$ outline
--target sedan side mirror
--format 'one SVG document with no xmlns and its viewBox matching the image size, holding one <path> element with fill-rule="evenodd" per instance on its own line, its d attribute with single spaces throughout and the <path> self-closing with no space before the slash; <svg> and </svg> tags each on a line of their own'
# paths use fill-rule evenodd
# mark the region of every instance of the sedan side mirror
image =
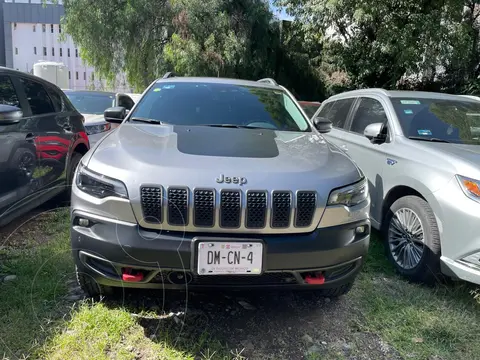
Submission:
<svg viewBox="0 0 480 360">
<path fill-rule="evenodd" d="M 116 124 L 122 123 L 126 116 L 126 109 L 123 107 L 110 107 L 112 108 L 108 108 L 104 111 L 104 115 L 105 121 L 112 123 L 118 123 Z"/>
<path fill-rule="evenodd" d="M 23 117 L 23 113 L 21 109 L 15 106 L 13 106 L 1 104 L 0 107 L 0 126 L 3 125 L 9 125 L 18 123 L 22 118 Z"/>
<path fill-rule="evenodd" d="M 321 133 L 327 133 L 331 131 L 333 126 L 332 122 L 328 119 L 323 117 L 315 117 L 313 120 L 314 125 L 317 130 Z"/>
<path fill-rule="evenodd" d="M 364 131 L 364 136 L 369 139 L 372 143 L 381 143 L 385 142 L 386 138 L 385 125 L 382 123 L 374 123 L 367 126 Z"/>
</svg>

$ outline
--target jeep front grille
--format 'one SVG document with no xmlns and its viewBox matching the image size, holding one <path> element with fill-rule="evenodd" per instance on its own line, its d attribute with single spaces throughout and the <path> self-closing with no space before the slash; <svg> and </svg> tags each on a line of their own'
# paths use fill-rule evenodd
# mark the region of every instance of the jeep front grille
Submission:
<svg viewBox="0 0 480 360">
<path fill-rule="evenodd" d="M 168 188 L 168 223 L 172 225 L 185 226 L 188 222 L 188 192 L 186 188 Z"/>
<path fill-rule="evenodd" d="M 292 202 L 292 196 L 291 192 L 287 191 L 276 191 L 273 193 L 272 206 L 272 228 L 285 228 L 289 227 L 290 223 L 290 218 Z"/>
<path fill-rule="evenodd" d="M 153 223 L 157 224 L 162 222 L 162 189 L 159 187 L 141 187 L 141 203 L 144 219 L 148 223 Z"/>
<path fill-rule="evenodd" d="M 240 190 L 222 190 L 221 193 L 220 218 L 220 226 L 223 228 L 237 228 L 240 226 L 241 214 L 241 194 Z"/>
<path fill-rule="evenodd" d="M 194 225 L 198 227 L 213 227 L 215 218 L 215 194 L 213 190 L 197 190 L 197 188 L 194 192 Z"/>
<path fill-rule="evenodd" d="M 253 229 L 257 228 L 260 229 L 265 227 L 266 216 L 267 208 L 267 191 L 247 191 L 246 216 L 246 227 Z"/>
<path fill-rule="evenodd" d="M 162 229 L 168 229 L 169 224 L 172 230 L 183 230 L 176 227 L 183 227 L 185 231 L 191 231 L 196 228 L 229 229 L 233 231 L 270 229 L 280 233 L 289 228 L 298 228 L 307 231 L 314 225 L 313 220 L 319 221 L 321 213 L 318 212 L 318 199 L 316 191 L 299 191 L 295 193 L 290 191 L 274 191 L 270 193 L 265 190 L 253 190 L 243 191 L 239 189 L 225 189 L 221 190 L 209 189 L 198 189 L 191 190 L 185 187 L 167 187 L 165 192 L 161 186 L 143 186 L 141 190 L 141 208 L 144 226 L 160 224 Z"/>
</svg>

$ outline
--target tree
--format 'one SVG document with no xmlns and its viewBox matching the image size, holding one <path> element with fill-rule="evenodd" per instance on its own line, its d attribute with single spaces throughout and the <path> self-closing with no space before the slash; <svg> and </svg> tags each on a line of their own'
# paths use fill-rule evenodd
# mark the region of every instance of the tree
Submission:
<svg viewBox="0 0 480 360">
<path fill-rule="evenodd" d="M 395 88 L 401 85 L 400 80 L 406 80 L 403 86 L 426 87 L 440 80 L 441 86 L 445 85 L 445 80 L 452 73 L 462 83 L 475 78 L 478 67 L 478 11 L 478 0 L 387 0 L 383 1 L 365 0 L 275 0 L 276 5 L 287 7 L 287 12 L 295 17 L 306 33 L 321 39 L 323 44 L 322 67 L 330 72 L 344 72 L 348 78 L 347 87 L 359 88 L 364 87 L 376 87 Z"/>
<path fill-rule="evenodd" d="M 65 14 L 63 21 L 65 32 L 71 35 L 74 41 L 81 49 L 81 57 L 90 65 L 95 67 L 96 72 L 111 82 L 115 80 L 115 75 L 125 70 L 129 83 L 139 91 L 143 90 L 150 82 L 164 73 L 173 70 L 181 75 L 245 77 L 252 79 L 273 74 L 278 34 L 267 1 L 259 0 L 64 0 Z"/>
</svg>

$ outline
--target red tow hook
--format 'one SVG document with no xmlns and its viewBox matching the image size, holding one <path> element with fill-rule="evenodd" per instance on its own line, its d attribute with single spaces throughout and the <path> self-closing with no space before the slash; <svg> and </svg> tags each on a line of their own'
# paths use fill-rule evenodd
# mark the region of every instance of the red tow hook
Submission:
<svg viewBox="0 0 480 360">
<path fill-rule="evenodd" d="M 307 275 L 304 280 L 305 280 L 306 283 L 312 285 L 319 285 L 324 284 L 325 280 L 325 278 L 323 274 L 321 273 L 317 273 L 312 275 Z"/>
<path fill-rule="evenodd" d="M 126 269 L 121 269 L 123 270 L 122 275 L 122 280 L 126 282 L 139 282 L 143 280 L 144 276 L 142 272 L 138 272 L 137 274 L 132 274 L 132 269 L 128 268 Z"/>
</svg>

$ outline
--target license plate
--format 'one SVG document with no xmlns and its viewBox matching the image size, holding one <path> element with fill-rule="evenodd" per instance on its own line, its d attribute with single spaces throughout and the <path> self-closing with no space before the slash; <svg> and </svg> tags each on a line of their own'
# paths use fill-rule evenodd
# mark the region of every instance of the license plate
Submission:
<svg viewBox="0 0 480 360">
<path fill-rule="evenodd" d="M 259 274 L 262 272 L 263 258 L 263 244 L 259 242 L 218 242 L 206 241 L 198 243 L 197 258 L 197 271 L 199 275 L 242 274 L 240 275 L 251 274 Z"/>
</svg>

